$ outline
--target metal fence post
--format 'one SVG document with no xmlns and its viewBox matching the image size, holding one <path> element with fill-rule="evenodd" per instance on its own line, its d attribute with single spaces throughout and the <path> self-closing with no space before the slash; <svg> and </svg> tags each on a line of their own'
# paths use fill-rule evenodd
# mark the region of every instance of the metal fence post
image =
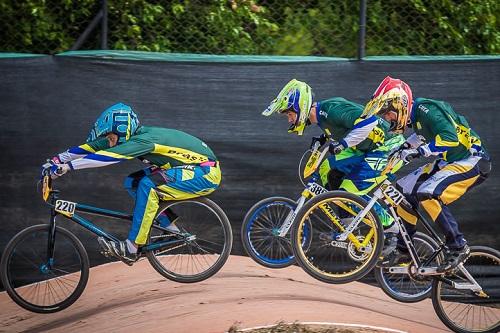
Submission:
<svg viewBox="0 0 500 333">
<path fill-rule="evenodd" d="M 101 22 L 101 49 L 107 49 L 107 43 L 108 25 L 107 14 L 108 14 L 107 7 L 107 0 L 102 0 L 102 7 L 84 31 L 70 49 L 72 51 L 80 49 L 91 33 L 98 25 Z"/>
<path fill-rule="evenodd" d="M 106 50 L 104 49 L 108 49 L 108 15 L 107 0 L 102 0 L 102 10 L 103 14 L 101 24 L 101 49 Z"/>
<path fill-rule="evenodd" d="M 362 60 L 365 56 L 365 52 L 366 26 L 366 14 L 367 0 L 360 0 L 359 24 L 358 43 L 358 60 Z"/>
</svg>

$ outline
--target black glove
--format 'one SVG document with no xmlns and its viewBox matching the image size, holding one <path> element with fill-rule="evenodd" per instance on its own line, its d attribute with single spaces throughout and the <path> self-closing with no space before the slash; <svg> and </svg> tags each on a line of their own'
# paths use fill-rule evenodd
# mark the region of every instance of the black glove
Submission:
<svg viewBox="0 0 500 333">
<path fill-rule="evenodd" d="M 312 137 L 311 146 L 310 144 L 310 148 L 311 150 L 314 146 L 316 142 L 319 142 L 321 147 L 322 146 L 326 143 L 327 139 L 328 140 L 327 136 L 324 133 L 319 136 L 316 136 Z"/>
<path fill-rule="evenodd" d="M 329 146 L 329 151 L 330 153 L 335 155 L 339 154 L 346 148 L 343 144 L 336 142 L 331 142 Z"/>
</svg>

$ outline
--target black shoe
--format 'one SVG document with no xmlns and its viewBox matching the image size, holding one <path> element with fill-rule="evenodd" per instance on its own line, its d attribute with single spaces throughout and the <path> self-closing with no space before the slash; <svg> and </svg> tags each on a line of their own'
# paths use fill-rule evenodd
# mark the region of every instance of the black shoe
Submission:
<svg viewBox="0 0 500 333">
<path fill-rule="evenodd" d="M 378 267 L 392 267 L 411 263 L 412 259 L 408 251 L 407 250 L 396 247 L 393 251 L 386 256 L 379 260 L 377 264 Z"/>
<path fill-rule="evenodd" d="M 470 249 L 466 244 L 463 248 L 459 249 L 449 249 L 445 252 L 443 262 L 438 266 L 436 271 L 439 273 L 443 273 L 454 269 L 461 263 L 463 263 L 468 257 L 470 253 Z"/>
<path fill-rule="evenodd" d="M 392 253 L 396 249 L 397 245 L 397 234 L 395 233 L 385 233 L 384 236 L 384 243 L 381 255 L 382 258 L 387 256 Z"/>
<path fill-rule="evenodd" d="M 118 241 L 120 242 L 109 241 L 104 239 L 103 242 L 107 243 L 112 255 L 119 259 L 126 264 L 130 266 L 132 266 L 139 258 L 138 253 L 133 253 L 129 252 L 126 242 L 127 241 Z"/>
</svg>

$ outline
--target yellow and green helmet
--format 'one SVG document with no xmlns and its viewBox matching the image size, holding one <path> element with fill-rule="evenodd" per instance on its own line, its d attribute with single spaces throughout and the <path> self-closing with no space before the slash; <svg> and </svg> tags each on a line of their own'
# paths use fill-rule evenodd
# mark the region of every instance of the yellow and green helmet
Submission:
<svg viewBox="0 0 500 333">
<path fill-rule="evenodd" d="M 290 133 L 297 133 L 298 135 L 302 135 L 306 125 L 307 125 L 313 101 L 312 90 L 310 86 L 304 82 L 293 79 L 285 85 L 278 95 L 262 113 L 265 116 L 269 116 L 276 112 L 281 113 L 292 111 L 297 114 L 296 122 L 289 127 L 288 131 Z"/>
</svg>

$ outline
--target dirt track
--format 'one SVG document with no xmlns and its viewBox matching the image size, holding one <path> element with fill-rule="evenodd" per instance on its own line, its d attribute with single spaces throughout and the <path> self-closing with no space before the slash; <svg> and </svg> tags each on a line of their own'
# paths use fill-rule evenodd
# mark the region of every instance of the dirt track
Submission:
<svg viewBox="0 0 500 333">
<path fill-rule="evenodd" d="M 58 313 L 46 315 L 35 314 L 24 310 L 13 303 L 5 292 L 0 293 L 0 332 L 39 332 L 43 331 L 60 332 L 154 332 L 197 333 L 226 332 L 234 323 L 240 328 L 268 325 L 280 322 L 328 322 L 370 325 L 415 333 L 448 332 L 433 311 L 430 300 L 412 304 L 399 303 L 389 298 L 378 288 L 360 283 L 341 285 L 330 285 L 314 280 L 296 266 L 280 270 L 271 270 L 260 266 L 247 257 L 232 256 L 220 272 L 208 280 L 194 284 L 181 284 L 165 280 L 149 266 L 148 261 L 142 261 L 131 267 L 118 262 L 92 268 L 89 283 L 80 299 L 69 308 Z"/>
</svg>

